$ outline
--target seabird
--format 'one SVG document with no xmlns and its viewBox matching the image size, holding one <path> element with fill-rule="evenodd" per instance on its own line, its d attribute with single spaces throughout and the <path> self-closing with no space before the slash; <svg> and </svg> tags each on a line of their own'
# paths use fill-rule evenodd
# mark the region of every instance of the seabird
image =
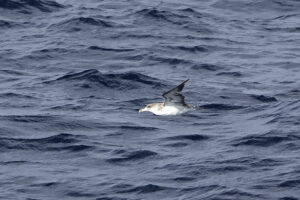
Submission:
<svg viewBox="0 0 300 200">
<path fill-rule="evenodd" d="M 183 90 L 185 83 L 190 79 L 186 80 L 176 87 L 166 92 L 162 95 L 164 97 L 165 101 L 164 103 L 153 103 L 149 104 L 144 108 L 139 110 L 139 112 L 143 112 L 148 111 L 153 113 L 156 115 L 174 115 L 181 114 L 188 111 L 193 109 L 194 108 L 186 104 L 184 100 L 184 96 L 180 93 Z"/>
</svg>

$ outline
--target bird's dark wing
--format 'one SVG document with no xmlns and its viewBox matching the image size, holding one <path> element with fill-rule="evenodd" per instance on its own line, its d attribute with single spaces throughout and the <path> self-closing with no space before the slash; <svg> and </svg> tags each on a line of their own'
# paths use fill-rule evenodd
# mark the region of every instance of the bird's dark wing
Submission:
<svg viewBox="0 0 300 200">
<path fill-rule="evenodd" d="M 164 105 L 169 105 L 180 104 L 182 106 L 189 106 L 185 103 L 184 99 L 184 96 L 181 94 L 179 93 L 183 90 L 185 83 L 190 79 L 186 80 L 182 83 L 176 87 L 166 92 L 162 95 L 165 99 Z"/>
</svg>

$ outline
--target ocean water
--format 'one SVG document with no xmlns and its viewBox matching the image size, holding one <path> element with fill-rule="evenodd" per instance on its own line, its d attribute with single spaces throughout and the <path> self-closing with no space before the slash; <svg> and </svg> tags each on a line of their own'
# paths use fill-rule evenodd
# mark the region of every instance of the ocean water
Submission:
<svg viewBox="0 0 300 200">
<path fill-rule="evenodd" d="M 0 200 L 50 200 L 54 199 L 73 200 L 153 200 L 157 199 L 176 200 L 298 200 L 300 196 L 300 0 L 175 0 L 157 1 L 135 0 L 89 0 L 85 1 L 65 0 L 0 0 Z M 186 79 L 190 79 L 183 91 L 187 104 L 200 106 L 199 110 L 176 116 L 156 116 L 149 113 L 137 113 L 139 109 L 149 103 L 163 101 L 161 94 Z"/>
</svg>

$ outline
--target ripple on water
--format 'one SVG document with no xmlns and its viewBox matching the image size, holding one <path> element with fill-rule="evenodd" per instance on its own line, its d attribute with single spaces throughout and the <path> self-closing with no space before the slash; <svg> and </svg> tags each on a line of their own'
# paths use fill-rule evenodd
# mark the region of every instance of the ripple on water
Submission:
<svg viewBox="0 0 300 200">
<path fill-rule="evenodd" d="M 274 131 L 270 131 L 270 132 L 260 135 L 251 135 L 243 137 L 239 139 L 236 139 L 234 140 L 232 145 L 235 146 L 252 146 L 267 147 L 271 146 L 285 142 L 294 141 L 299 141 L 300 137 L 299 136 L 292 133 L 290 134 L 286 134 Z"/>
<path fill-rule="evenodd" d="M 112 158 L 106 160 L 111 163 L 116 163 L 129 162 L 143 160 L 147 158 L 156 156 L 159 155 L 155 152 L 147 150 L 137 150 L 139 151 L 126 152 L 122 153 L 122 157 Z"/>
<path fill-rule="evenodd" d="M 80 139 L 78 138 L 84 138 L 84 136 L 75 135 L 69 134 L 60 134 L 52 136 L 43 138 L 30 139 L 18 138 L 0 138 L 1 150 L 4 151 L 22 150 L 35 151 L 39 151 L 43 152 L 48 151 L 62 151 L 75 152 L 88 150 L 92 150 L 94 147 L 89 145 L 79 144 L 80 143 Z"/>
<path fill-rule="evenodd" d="M 5 1 L 1 1 L 0 4 L 0 8 L 2 8 L 8 10 L 16 10 L 26 14 L 31 14 L 34 10 L 32 9 L 36 9 L 43 12 L 50 12 L 57 11 L 60 9 L 64 8 L 65 6 L 56 2 L 57 1 L 43 0 L 26 0 L 18 1 L 12 0 L 9 0 Z"/>
</svg>

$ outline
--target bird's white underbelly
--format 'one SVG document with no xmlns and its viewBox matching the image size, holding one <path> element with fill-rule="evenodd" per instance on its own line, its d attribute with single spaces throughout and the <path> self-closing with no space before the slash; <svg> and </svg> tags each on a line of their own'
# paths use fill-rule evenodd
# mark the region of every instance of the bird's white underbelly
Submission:
<svg viewBox="0 0 300 200">
<path fill-rule="evenodd" d="M 157 111 L 153 114 L 160 115 L 174 115 L 181 114 L 183 111 L 184 113 L 184 111 L 177 108 L 178 107 L 170 106 L 165 106 L 160 110 Z"/>
</svg>

